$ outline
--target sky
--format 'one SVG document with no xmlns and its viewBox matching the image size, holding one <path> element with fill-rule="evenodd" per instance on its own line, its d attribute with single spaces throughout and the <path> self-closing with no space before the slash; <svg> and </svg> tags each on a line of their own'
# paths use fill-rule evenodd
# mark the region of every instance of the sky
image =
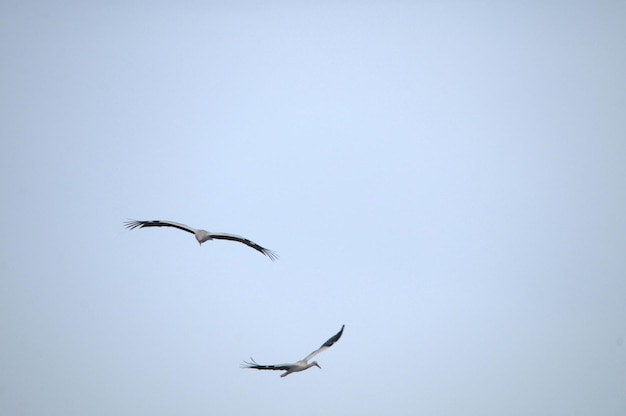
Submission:
<svg viewBox="0 0 626 416">
<path fill-rule="evenodd" d="M 203 1 L 47 2 L 26 0 L 0 3 L 0 234 L 0 414 L 7 415 L 366 415 L 626 415 L 626 204 L 626 3 L 618 1 L 543 2 L 371 1 L 307 2 Z M 168 227 L 127 231 L 124 220 L 174 220 L 197 228 L 242 235 L 281 255 L 276 263 L 239 243 L 209 240 L 200 247 L 191 235 Z M 278 372 L 241 369 L 239 364 L 250 357 L 263 364 L 295 362 L 314 350 L 346 324 L 342 339 L 315 358 L 322 366 L 281 378 Z"/>
</svg>

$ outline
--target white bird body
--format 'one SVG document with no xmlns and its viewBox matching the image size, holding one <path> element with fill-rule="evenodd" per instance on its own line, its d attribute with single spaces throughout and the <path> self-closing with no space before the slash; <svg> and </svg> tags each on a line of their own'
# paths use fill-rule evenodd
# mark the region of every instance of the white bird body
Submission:
<svg viewBox="0 0 626 416">
<path fill-rule="evenodd" d="M 141 221 L 131 220 L 124 223 L 126 227 L 130 230 L 137 228 L 158 227 L 173 227 L 193 234 L 200 245 L 205 242 L 210 240 L 217 239 L 235 241 L 242 243 L 260 252 L 265 255 L 273 261 L 277 259 L 278 255 L 271 250 L 265 248 L 243 237 L 237 235 L 224 233 L 211 233 L 205 230 L 192 228 L 186 225 L 171 221 L 162 221 L 158 220 L 148 221 Z"/>
<path fill-rule="evenodd" d="M 292 373 L 303 371 L 311 367 L 316 366 L 321 369 L 321 366 L 315 361 L 309 363 L 307 362 L 316 355 L 329 348 L 341 338 L 345 325 L 343 325 L 339 332 L 327 340 L 321 347 L 314 351 L 305 358 L 294 363 L 290 363 L 271 365 L 264 365 L 258 364 L 252 357 L 250 362 L 243 361 L 242 368 L 248 368 L 262 370 L 284 370 L 285 372 L 279 376 L 284 377 Z"/>
</svg>

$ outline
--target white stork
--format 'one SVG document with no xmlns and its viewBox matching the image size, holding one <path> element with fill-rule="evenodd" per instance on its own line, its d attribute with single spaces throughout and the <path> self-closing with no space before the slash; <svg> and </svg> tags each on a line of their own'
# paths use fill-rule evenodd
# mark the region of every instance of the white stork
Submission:
<svg viewBox="0 0 626 416">
<path fill-rule="evenodd" d="M 261 365 L 255 362 L 255 361 L 252 357 L 250 362 L 244 361 L 241 367 L 244 368 L 248 368 L 260 370 L 285 370 L 285 372 L 279 376 L 284 377 L 295 372 L 303 371 L 313 366 L 316 366 L 321 369 L 321 366 L 315 361 L 308 363 L 308 361 L 316 355 L 329 348 L 336 342 L 339 340 L 342 335 L 345 325 L 342 325 L 341 330 L 336 334 L 330 338 L 319 348 L 303 359 L 294 363 L 271 365 Z"/>
<path fill-rule="evenodd" d="M 161 221 L 157 220 L 151 221 L 141 221 L 131 220 L 124 223 L 126 227 L 130 230 L 137 228 L 156 227 L 173 227 L 194 234 L 197 241 L 201 244 L 209 240 L 217 239 L 218 240 L 228 240 L 240 242 L 260 252 L 268 257 L 273 261 L 277 259 L 278 255 L 274 252 L 259 245 L 247 239 L 237 235 L 222 233 L 211 233 L 205 230 L 199 229 L 195 229 L 186 225 L 170 221 Z"/>
</svg>

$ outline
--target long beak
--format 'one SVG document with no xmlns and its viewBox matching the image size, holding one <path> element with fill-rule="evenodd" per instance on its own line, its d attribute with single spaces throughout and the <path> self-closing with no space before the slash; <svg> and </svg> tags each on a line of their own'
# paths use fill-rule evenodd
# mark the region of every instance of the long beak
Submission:
<svg viewBox="0 0 626 416">
<path fill-rule="evenodd" d="M 322 367 L 318 364 L 316 362 L 316 366 L 321 369 Z"/>
</svg>

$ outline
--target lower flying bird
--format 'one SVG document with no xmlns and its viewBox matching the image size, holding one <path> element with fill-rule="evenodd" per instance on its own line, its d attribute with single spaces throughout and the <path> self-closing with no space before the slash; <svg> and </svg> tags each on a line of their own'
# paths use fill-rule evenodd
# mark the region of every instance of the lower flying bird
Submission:
<svg viewBox="0 0 626 416">
<path fill-rule="evenodd" d="M 222 233 L 211 233 L 205 230 L 199 229 L 195 229 L 186 225 L 170 221 L 161 221 L 157 220 L 151 221 L 137 221 L 133 220 L 124 222 L 126 227 L 130 230 L 137 228 L 156 227 L 172 227 L 194 234 L 197 241 L 201 244 L 209 240 L 228 240 L 240 242 L 256 250 L 265 255 L 273 261 L 277 259 L 278 255 L 274 252 L 259 245 L 247 239 L 237 235 Z"/>
<path fill-rule="evenodd" d="M 252 357 L 250 362 L 243 361 L 242 368 L 249 368 L 261 370 L 285 370 L 285 372 L 279 376 L 284 377 L 292 373 L 302 371 L 314 366 L 321 368 L 316 361 L 309 363 L 307 362 L 316 355 L 329 348 L 341 338 L 345 325 L 343 325 L 340 331 L 329 339 L 318 349 L 313 352 L 303 359 L 294 363 L 271 365 L 261 365 L 255 362 Z"/>
</svg>

